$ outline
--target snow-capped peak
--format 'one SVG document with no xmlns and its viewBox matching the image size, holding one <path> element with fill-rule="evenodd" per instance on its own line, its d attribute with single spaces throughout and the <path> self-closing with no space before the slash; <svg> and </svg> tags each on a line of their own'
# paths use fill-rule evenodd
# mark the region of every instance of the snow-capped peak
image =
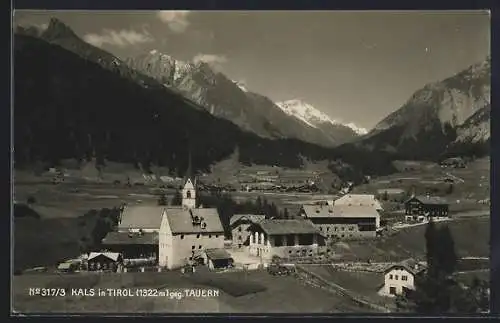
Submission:
<svg viewBox="0 0 500 323">
<path fill-rule="evenodd" d="M 359 127 L 352 123 L 345 124 L 336 120 L 331 119 L 328 115 L 315 108 L 311 105 L 301 100 L 294 99 L 281 102 L 277 102 L 276 105 L 282 109 L 286 113 L 299 119 L 310 126 L 316 128 L 321 124 L 325 123 L 329 123 L 333 125 L 342 125 L 351 128 L 355 132 L 360 135 L 366 134 L 367 130 Z"/>
<path fill-rule="evenodd" d="M 241 81 L 236 81 L 232 80 L 234 84 L 235 83 L 243 92 L 248 92 L 248 89 L 246 87 L 245 82 Z"/>
</svg>

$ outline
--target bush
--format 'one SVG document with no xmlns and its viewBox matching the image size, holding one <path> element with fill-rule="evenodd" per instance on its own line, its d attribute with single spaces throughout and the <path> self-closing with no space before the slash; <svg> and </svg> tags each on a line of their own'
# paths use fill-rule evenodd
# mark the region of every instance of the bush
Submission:
<svg viewBox="0 0 500 323">
<path fill-rule="evenodd" d="M 28 205 L 35 204 L 36 202 L 36 200 L 34 196 L 29 196 L 27 199 L 27 201 Z"/>
</svg>

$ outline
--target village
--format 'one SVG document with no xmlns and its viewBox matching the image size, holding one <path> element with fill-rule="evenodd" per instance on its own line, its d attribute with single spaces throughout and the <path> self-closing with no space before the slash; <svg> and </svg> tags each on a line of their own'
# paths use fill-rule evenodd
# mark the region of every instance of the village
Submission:
<svg viewBox="0 0 500 323">
<path fill-rule="evenodd" d="M 69 277 L 95 275 L 143 275 L 149 277 L 176 272 L 187 277 L 212 273 L 223 280 L 239 273 L 264 273 L 271 277 L 293 277 L 304 284 L 329 290 L 375 311 L 392 311 L 395 297 L 415 288 L 415 277 L 424 273 L 428 265 L 421 253 L 404 252 L 397 257 L 381 257 L 370 251 L 370 245 L 376 245 L 400 231 L 425 226 L 429 221 L 442 222 L 460 220 L 461 213 L 454 212 L 457 202 L 447 188 L 443 191 L 421 190 L 412 186 L 400 188 L 394 186 L 369 190 L 369 183 L 360 188 L 346 182 L 336 195 L 311 193 L 309 200 L 296 199 L 285 217 L 281 211 L 276 217 L 260 212 L 252 214 L 247 212 L 230 214 L 229 223 L 225 224 L 217 207 L 203 205 L 201 187 L 209 187 L 200 183 L 200 176 L 194 176 L 190 164 L 178 192 L 170 195 L 160 194 L 158 198 L 129 203 L 117 204 L 116 222 L 92 249 L 51 266 L 40 266 L 25 270 L 23 276 L 31 274 L 52 273 Z M 362 291 L 345 290 L 345 285 L 351 278 L 341 278 L 344 273 L 372 277 Z M 461 260 L 481 264 L 470 269 L 474 272 L 487 266 L 488 257 L 471 257 Z M 359 245 L 362 254 L 350 256 L 352 250 L 338 248 L 346 244 Z M 318 179 L 311 173 L 303 172 L 301 183 L 311 183 Z M 446 185 L 453 185 L 458 180 L 451 175 L 440 180 Z M 436 167 L 447 173 L 457 166 L 444 164 Z M 57 172 L 52 172 L 60 182 L 51 184 L 58 186 L 65 178 Z M 232 194 L 253 194 L 243 187 Z M 487 207 L 489 200 L 478 200 L 475 204 Z M 308 193 L 299 192 L 300 197 Z M 267 176 L 263 171 L 259 176 Z M 225 188 L 221 183 L 219 190 Z"/>
</svg>

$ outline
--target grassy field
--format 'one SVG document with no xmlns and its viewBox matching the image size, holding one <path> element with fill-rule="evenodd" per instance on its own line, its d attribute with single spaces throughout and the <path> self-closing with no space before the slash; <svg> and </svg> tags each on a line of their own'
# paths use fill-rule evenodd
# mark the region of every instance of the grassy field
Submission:
<svg viewBox="0 0 500 323">
<path fill-rule="evenodd" d="M 393 235 L 374 240 L 346 242 L 337 243 L 334 248 L 334 251 L 341 255 L 341 259 L 350 260 L 357 260 L 361 261 L 370 259 L 373 261 L 388 261 L 399 260 L 410 257 L 425 258 L 425 240 L 424 235 L 425 229 L 425 225 L 406 228 L 398 231 Z M 466 218 L 451 222 L 447 222 L 453 236 L 457 253 L 461 257 L 473 256 L 476 257 L 489 257 L 490 251 L 489 241 L 490 233 L 490 221 L 489 217 L 482 217 L 480 218 Z"/>
<path fill-rule="evenodd" d="M 346 289 L 354 295 L 374 304 L 375 304 L 390 308 L 394 308 L 393 300 L 379 295 L 377 293 L 383 282 L 383 275 L 379 273 L 367 272 L 357 272 L 337 271 L 328 265 L 307 265 L 309 266 L 302 266 L 326 280 L 336 284 Z"/>
<path fill-rule="evenodd" d="M 370 183 L 361 185 L 354 188 L 353 193 L 369 193 L 374 194 L 380 189 L 400 188 L 409 191 L 415 189 L 417 194 L 422 194 L 428 191 L 436 190 L 436 194 L 445 196 L 452 202 L 458 200 L 475 200 L 489 198 L 490 194 L 489 188 L 490 184 L 490 162 L 489 158 L 482 158 L 469 163 L 466 168 L 441 168 L 439 165 L 426 162 L 406 162 L 400 161 L 398 167 L 402 171 L 387 176 L 371 178 Z M 452 193 L 446 193 L 450 183 L 444 183 L 444 178 L 451 178 L 454 180 Z M 405 169 L 407 164 L 411 164 L 411 170 Z"/>
<path fill-rule="evenodd" d="M 353 302 L 348 299 L 329 293 L 321 289 L 303 285 L 292 277 L 274 277 L 263 271 L 254 271 L 246 273 L 242 272 L 222 273 L 202 273 L 200 277 L 194 277 L 183 276 L 177 272 L 151 273 L 137 273 L 97 275 L 93 274 L 76 274 L 63 276 L 52 274 L 39 274 L 16 276 L 13 281 L 13 308 L 18 312 L 116 312 L 127 313 L 150 312 L 184 312 L 201 313 L 205 312 L 254 313 L 301 313 L 356 312 L 361 310 Z M 37 287 L 66 288 L 70 286 L 74 288 L 121 288 L 160 287 L 172 290 L 182 290 L 186 288 L 215 288 L 208 281 L 225 281 L 233 284 L 258 285 L 266 286 L 266 290 L 237 297 L 221 291 L 219 297 L 177 300 L 166 297 L 159 298 L 123 297 L 71 296 L 46 298 L 38 296 L 28 296 L 28 289 Z"/>
</svg>

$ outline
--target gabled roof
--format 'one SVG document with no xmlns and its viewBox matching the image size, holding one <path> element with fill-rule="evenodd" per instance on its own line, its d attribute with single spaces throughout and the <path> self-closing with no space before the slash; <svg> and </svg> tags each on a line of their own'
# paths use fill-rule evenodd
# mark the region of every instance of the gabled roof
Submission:
<svg viewBox="0 0 500 323">
<path fill-rule="evenodd" d="M 400 268 L 404 269 L 410 273 L 414 275 L 415 275 L 425 270 L 427 267 L 423 262 L 419 262 L 414 259 L 410 258 L 409 258 L 398 263 L 390 265 L 384 270 L 384 274 L 394 269 Z"/>
<path fill-rule="evenodd" d="M 251 222 L 254 223 L 258 222 L 265 219 L 265 215 L 251 214 L 234 214 L 230 219 L 230 224 L 231 226 L 240 220 L 244 220 L 246 219 Z"/>
<path fill-rule="evenodd" d="M 91 252 L 88 258 L 88 260 L 91 260 L 99 256 L 103 256 L 108 258 L 114 261 L 117 261 L 119 258 L 120 257 L 120 253 L 110 252 Z"/>
<path fill-rule="evenodd" d="M 224 231 L 217 208 L 197 208 L 189 209 L 181 207 L 176 208 L 168 208 L 165 213 L 171 230 L 173 234 L 182 233 L 201 233 L 205 232 L 216 233 L 223 233 Z M 196 217 L 200 218 L 202 223 L 205 223 L 205 228 L 201 225 L 194 225 L 191 217 Z"/>
<path fill-rule="evenodd" d="M 300 234 L 318 234 L 322 235 L 320 231 L 314 226 L 312 222 L 308 220 L 298 219 L 290 219 L 286 220 L 282 219 L 265 219 L 257 223 L 254 223 L 251 228 L 260 227 L 266 234 L 273 235 Z"/>
<path fill-rule="evenodd" d="M 158 242 L 158 233 L 154 232 L 146 232 L 141 234 L 137 233 L 118 232 L 109 232 L 106 236 L 102 241 L 102 245 L 156 245 Z"/>
<path fill-rule="evenodd" d="M 418 200 L 419 201 L 423 204 L 432 205 L 441 205 L 448 204 L 448 202 L 444 198 L 436 196 L 431 196 L 422 195 L 418 196 L 414 196 L 409 199 L 404 203 L 406 203 L 414 199 Z"/>
<path fill-rule="evenodd" d="M 121 217 L 121 221 L 117 228 L 121 229 L 159 229 L 161 224 L 161 219 L 163 211 L 168 207 L 164 206 L 149 206 L 141 205 L 139 206 L 129 206 L 125 207 L 122 213 Z"/>
<path fill-rule="evenodd" d="M 370 194 L 347 194 L 334 201 L 335 206 L 336 205 L 361 206 L 370 206 L 375 208 L 379 210 L 383 209 L 379 201 L 375 197 L 374 195 Z"/>
<path fill-rule="evenodd" d="M 214 260 L 230 259 L 232 258 L 230 254 L 224 249 L 218 248 L 215 248 L 211 249 L 206 249 L 205 252 L 208 258 Z"/>
<path fill-rule="evenodd" d="M 378 212 L 374 207 L 370 206 L 356 206 L 340 205 L 334 204 L 333 206 L 327 205 L 303 205 L 302 207 L 305 213 L 307 218 L 337 218 L 341 217 L 348 218 L 355 218 L 376 217 L 380 216 Z"/>
</svg>

